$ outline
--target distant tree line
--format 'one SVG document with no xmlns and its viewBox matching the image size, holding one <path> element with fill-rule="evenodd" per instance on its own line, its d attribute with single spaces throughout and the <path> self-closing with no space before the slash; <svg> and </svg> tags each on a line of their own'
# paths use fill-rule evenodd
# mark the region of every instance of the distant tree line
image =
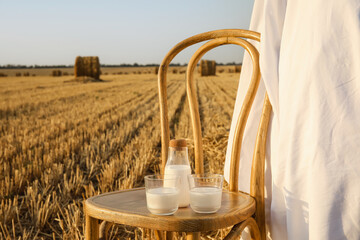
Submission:
<svg viewBox="0 0 360 240">
<path fill-rule="evenodd" d="M 8 64 L 6 65 L 0 65 L 0 69 L 27 69 L 52 68 L 72 68 L 75 66 L 73 65 L 22 65 Z M 113 68 L 120 67 L 155 67 L 160 65 L 158 64 L 153 64 L 155 63 L 149 64 L 137 64 L 139 63 L 129 64 L 124 63 L 122 64 L 102 64 L 99 66 L 104 67 L 115 67 Z M 241 63 L 231 62 L 227 63 L 215 63 L 220 66 L 231 65 L 241 65 Z M 188 64 L 186 63 L 182 64 L 178 63 L 171 63 L 170 66 L 185 66 Z"/>
<path fill-rule="evenodd" d="M 0 69 L 27 69 L 44 68 L 73 68 L 73 65 L 20 65 L 9 64 L 5 65 L 0 65 Z"/>
</svg>

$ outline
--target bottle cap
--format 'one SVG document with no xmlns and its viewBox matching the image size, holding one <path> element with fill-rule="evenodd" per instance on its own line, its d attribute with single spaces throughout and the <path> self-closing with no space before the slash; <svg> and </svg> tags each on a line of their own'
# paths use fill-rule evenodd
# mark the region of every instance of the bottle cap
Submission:
<svg viewBox="0 0 360 240">
<path fill-rule="evenodd" d="M 170 139 L 169 147 L 180 148 L 185 147 L 187 146 L 186 141 L 185 139 L 172 139 L 171 141 Z"/>
</svg>

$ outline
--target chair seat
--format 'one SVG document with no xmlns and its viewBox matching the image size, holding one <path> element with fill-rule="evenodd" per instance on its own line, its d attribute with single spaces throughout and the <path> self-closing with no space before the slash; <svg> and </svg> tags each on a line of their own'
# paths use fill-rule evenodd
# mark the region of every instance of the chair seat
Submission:
<svg viewBox="0 0 360 240">
<path fill-rule="evenodd" d="M 223 191 L 222 198 L 222 206 L 216 213 L 210 214 L 203 214 L 195 213 L 190 207 L 184 208 L 179 208 L 175 214 L 168 216 L 162 216 L 151 214 L 147 208 L 146 203 L 145 188 L 138 188 L 129 190 L 112 192 L 99 195 L 87 199 L 85 203 L 85 212 L 90 216 L 94 218 L 116 223 L 139 227 L 166 231 L 185 232 L 195 232 L 210 231 L 228 227 L 236 224 L 248 218 L 254 214 L 255 210 L 255 199 L 245 193 L 239 192 L 233 192 Z"/>
</svg>

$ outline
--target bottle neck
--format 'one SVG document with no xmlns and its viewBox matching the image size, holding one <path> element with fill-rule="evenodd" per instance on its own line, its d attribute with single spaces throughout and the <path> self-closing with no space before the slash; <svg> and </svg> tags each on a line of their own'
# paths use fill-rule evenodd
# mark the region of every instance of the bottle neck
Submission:
<svg viewBox="0 0 360 240">
<path fill-rule="evenodd" d="M 186 147 L 169 147 L 168 157 L 166 165 L 191 165 L 189 164 L 188 155 L 188 148 Z"/>
</svg>

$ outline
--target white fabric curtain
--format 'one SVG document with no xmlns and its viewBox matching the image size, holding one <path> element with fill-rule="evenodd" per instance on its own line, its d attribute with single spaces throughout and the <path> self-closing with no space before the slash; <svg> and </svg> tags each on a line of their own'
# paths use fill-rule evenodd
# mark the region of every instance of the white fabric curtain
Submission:
<svg viewBox="0 0 360 240">
<path fill-rule="evenodd" d="M 267 90 L 273 109 L 272 119 L 270 125 L 266 158 L 266 208 L 268 233 L 269 239 L 360 239 L 360 151 L 360 0 L 255 0 L 250 29 L 261 33 L 261 43 L 257 44 L 260 54 L 260 63 L 262 78 L 245 131 L 240 163 L 239 188 L 248 193 L 250 182 L 250 170 L 256 133 L 265 92 Z M 231 128 L 224 173 L 227 180 L 229 176 L 231 147 L 234 129 L 251 74 L 251 63 L 245 54 Z"/>
</svg>

